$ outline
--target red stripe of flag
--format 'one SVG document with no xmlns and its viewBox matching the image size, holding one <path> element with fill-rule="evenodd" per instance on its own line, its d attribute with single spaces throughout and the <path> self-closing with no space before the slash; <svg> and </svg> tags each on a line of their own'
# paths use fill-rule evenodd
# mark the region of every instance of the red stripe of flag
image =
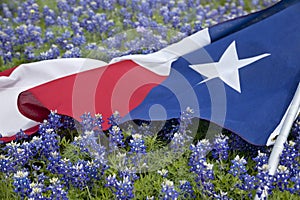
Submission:
<svg viewBox="0 0 300 200">
<path fill-rule="evenodd" d="M 25 116 L 36 121 L 42 122 L 48 115 L 50 110 L 56 110 L 60 114 L 70 116 L 80 121 L 80 117 L 84 112 L 89 112 L 93 115 L 99 113 L 103 115 L 103 119 L 110 117 L 115 111 L 119 112 L 121 116 L 124 116 L 141 103 L 145 98 L 152 88 L 156 86 L 166 79 L 166 76 L 160 76 L 140 66 L 134 62 L 129 60 L 116 63 L 103 67 L 79 73 L 75 75 L 71 75 L 33 88 L 24 92 L 19 95 L 18 106 L 21 113 Z M 110 128 L 106 121 L 103 125 L 104 129 Z"/>
</svg>

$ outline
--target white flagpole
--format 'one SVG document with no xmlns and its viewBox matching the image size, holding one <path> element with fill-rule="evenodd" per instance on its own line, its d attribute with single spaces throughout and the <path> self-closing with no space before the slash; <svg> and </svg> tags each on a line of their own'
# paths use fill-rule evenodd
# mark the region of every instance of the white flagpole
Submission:
<svg viewBox="0 0 300 200">
<path fill-rule="evenodd" d="M 270 175 L 274 175 L 278 166 L 280 158 L 280 156 L 284 148 L 284 145 L 287 140 L 289 134 L 293 124 L 298 114 L 300 106 L 300 83 L 299 83 L 296 91 L 291 103 L 290 108 L 288 112 L 285 120 L 278 136 L 274 145 L 270 156 L 268 161 L 269 169 L 269 173 Z M 267 197 L 267 193 L 266 196 L 262 195 L 260 199 L 256 194 L 255 199 L 255 200 L 259 200 L 263 198 L 264 197 Z"/>
</svg>

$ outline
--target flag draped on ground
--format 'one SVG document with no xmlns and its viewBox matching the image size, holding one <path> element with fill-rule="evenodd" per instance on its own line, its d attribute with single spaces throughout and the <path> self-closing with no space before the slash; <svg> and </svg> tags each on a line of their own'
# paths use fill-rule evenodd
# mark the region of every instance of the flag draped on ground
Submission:
<svg viewBox="0 0 300 200">
<path fill-rule="evenodd" d="M 21 65 L 11 70 L 0 73 L 0 95 L 1 99 L 0 132 L 7 140 L 21 129 L 32 132 L 34 126 L 46 119 L 50 110 L 57 110 L 59 114 L 67 115 L 79 120 L 81 115 L 86 112 L 101 113 L 105 119 L 118 110 L 124 121 L 133 119 L 154 120 L 163 120 L 179 117 L 182 111 L 189 107 L 194 110 L 194 116 L 217 124 L 238 134 L 249 142 L 258 145 L 269 144 L 271 140 L 278 132 L 284 117 L 300 79 L 300 28 L 298 20 L 300 16 L 300 3 L 295 0 L 281 2 L 270 8 L 205 29 L 159 51 L 148 55 L 130 55 L 113 59 L 109 64 L 89 59 L 59 59 Z M 104 128 L 109 126 L 105 123 Z"/>
</svg>

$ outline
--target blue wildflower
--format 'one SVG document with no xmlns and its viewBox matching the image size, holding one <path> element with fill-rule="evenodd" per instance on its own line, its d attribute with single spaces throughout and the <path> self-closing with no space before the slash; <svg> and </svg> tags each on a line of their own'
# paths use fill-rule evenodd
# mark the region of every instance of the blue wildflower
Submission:
<svg viewBox="0 0 300 200">
<path fill-rule="evenodd" d="M 123 200 L 130 199 L 134 198 L 133 190 L 134 188 L 133 183 L 130 178 L 129 176 L 122 176 L 124 177 L 120 180 L 119 181 L 116 177 L 116 174 L 112 174 L 114 175 L 109 175 L 106 179 L 107 183 L 105 186 L 110 188 L 115 195 L 116 197 L 116 199 L 121 199 Z"/>
<path fill-rule="evenodd" d="M 263 166 L 258 168 L 258 174 L 256 175 L 256 179 L 260 181 L 256 184 L 257 193 L 256 191 L 256 195 L 257 194 L 259 198 L 264 198 L 269 195 L 271 195 L 274 188 L 275 188 L 273 184 L 275 180 L 273 176 L 269 174 L 269 165 L 265 164 Z"/>
<path fill-rule="evenodd" d="M 217 138 L 214 138 L 212 154 L 213 157 L 220 160 L 224 160 L 228 159 L 228 152 L 229 148 L 228 141 L 229 138 L 226 136 L 222 134 L 220 134 L 215 137 Z"/>
<path fill-rule="evenodd" d="M 247 161 L 242 157 L 241 159 L 238 154 L 231 162 L 232 162 L 232 165 L 230 167 L 229 173 L 235 176 L 238 176 L 239 177 L 247 172 L 247 170 L 245 166 L 247 163 Z"/>
<path fill-rule="evenodd" d="M 54 177 L 49 180 L 50 182 L 50 184 L 47 188 L 47 190 L 51 191 L 51 194 L 50 199 L 54 199 L 67 200 L 69 199 L 67 195 L 68 194 L 65 190 L 59 179 L 55 177 Z"/>
<path fill-rule="evenodd" d="M 74 47 L 76 48 L 73 48 L 69 50 L 68 50 L 64 53 L 62 57 L 65 58 L 77 58 L 81 57 L 81 51 L 78 47 Z"/>
<path fill-rule="evenodd" d="M 195 199 L 196 197 L 193 190 L 192 186 L 190 182 L 185 180 L 181 180 L 180 183 L 179 190 L 180 188 L 180 195 L 184 198 L 191 199 Z"/>
<path fill-rule="evenodd" d="M 28 196 L 29 199 L 46 199 L 48 198 L 44 197 L 42 193 L 45 191 L 44 185 L 40 183 L 38 183 L 32 182 L 30 185 L 30 189 L 31 191 L 29 195 Z"/>
<path fill-rule="evenodd" d="M 174 183 L 172 181 L 165 179 L 163 183 L 160 185 L 162 185 L 161 194 L 161 198 L 164 200 L 174 200 L 178 199 L 179 194 L 178 190 L 177 192 L 174 186 Z"/>
<path fill-rule="evenodd" d="M 281 165 L 280 164 L 277 168 L 276 172 L 274 176 L 274 177 L 276 181 L 276 187 L 279 188 L 280 191 L 283 191 L 288 190 L 289 179 L 290 179 L 291 174 L 286 166 Z"/>
<path fill-rule="evenodd" d="M 259 150 L 258 149 L 258 153 L 256 157 L 252 159 L 256 162 L 255 170 L 256 169 L 258 169 L 258 167 L 262 167 L 264 165 L 268 163 L 268 156 L 267 154 L 262 152 Z"/>
<path fill-rule="evenodd" d="M 18 171 L 14 174 L 13 179 L 13 181 L 14 191 L 18 194 L 23 198 L 27 196 L 31 193 L 32 190 L 30 186 L 31 182 L 28 176 L 30 174 L 26 171 Z"/>
<path fill-rule="evenodd" d="M 110 144 L 109 144 L 111 148 L 111 150 L 115 150 L 117 147 L 118 146 L 123 147 L 124 145 L 124 141 L 123 143 L 124 136 L 120 128 L 116 125 L 112 126 L 109 130 L 109 134 Z"/>
<path fill-rule="evenodd" d="M 138 134 L 134 134 L 133 133 L 132 138 L 129 143 L 130 149 L 129 153 L 144 154 L 146 154 L 146 148 L 144 140 L 142 139 L 142 135 Z"/>
<path fill-rule="evenodd" d="M 288 141 L 290 142 L 285 143 L 284 148 L 281 154 L 280 159 L 280 165 L 286 166 L 290 172 L 291 174 L 291 176 L 293 176 L 299 172 L 300 164 L 297 158 L 299 158 L 300 157 L 300 153 L 296 147 L 296 143 L 292 141 Z"/>
</svg>

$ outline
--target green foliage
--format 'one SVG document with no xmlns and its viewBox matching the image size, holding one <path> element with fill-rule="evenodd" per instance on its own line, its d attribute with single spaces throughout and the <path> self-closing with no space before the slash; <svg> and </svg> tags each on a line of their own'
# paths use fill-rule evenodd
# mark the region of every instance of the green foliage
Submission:
<svg viewBox="0 0 300 200">
<path fill-rule="evenodd" d="M 9 200 L 16 199 L 16 200 L 20 198 L 13 192 L 12 180 L 8 177 L 5 177 L 3 173 L 0 173 L 0 199 L 3 200 Z"/>
</svg>

